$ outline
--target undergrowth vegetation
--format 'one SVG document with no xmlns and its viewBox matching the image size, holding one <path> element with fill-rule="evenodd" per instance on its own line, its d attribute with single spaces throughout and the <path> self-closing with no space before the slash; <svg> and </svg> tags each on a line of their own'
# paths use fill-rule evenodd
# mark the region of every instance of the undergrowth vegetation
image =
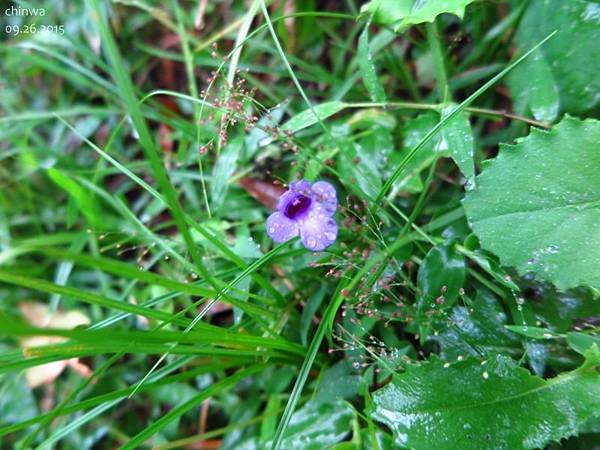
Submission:
<svg viewBox="0 0 600 450">
<path fill-rule="evenodd" d="M 600 443 L 600 67 L 600 4 L 593 0 L 232 0 L 42 0 L 2 3 L 0 63 L 0 447 L 10 449 L 339 449 L 594 449 Z"/>
</svg>

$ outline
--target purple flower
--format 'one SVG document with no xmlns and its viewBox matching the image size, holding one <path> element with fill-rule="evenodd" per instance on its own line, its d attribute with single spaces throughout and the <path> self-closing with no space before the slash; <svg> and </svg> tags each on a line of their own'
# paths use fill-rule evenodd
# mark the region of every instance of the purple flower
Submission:
<svg viewBox="0 0 600 450">
<path fill-rule="evenodd" d="M 337 206 L 337 197 L 335 188 L 329 183 L 324 181 L 318 181 L 312 184 L 304 179 L 290 184 L 288 191 L 284 192 L 279 199 L 277 205 L 277 211 L 270 215 L 266 225 L 268 235 L 276 242 L 284 242 L 299 235 L 304 246 L 308 249 L 314 251 L 321 251 L 334 243 L 337 237 L 338 227 L 333 217 Z"/>
</svg>

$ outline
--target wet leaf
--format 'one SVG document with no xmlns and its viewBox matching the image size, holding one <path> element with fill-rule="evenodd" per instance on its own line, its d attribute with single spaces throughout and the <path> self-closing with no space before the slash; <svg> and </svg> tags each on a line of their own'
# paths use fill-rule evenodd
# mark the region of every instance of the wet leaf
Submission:
<svg viewBox="0 0 600 450">
<path fill-rule="evenodd" d="M 401 191 L 418 192 L 422 190 L 423 186 L 420 176 L 421 172 L 426 168 L 430 166 L 437 157 L 436 154 L 439 148 L 441 140 L 439 134 L 431 139 L 431 141 L 418 151 L 403 169 L 394 186 L 394 191 Z M 427 133 L 431 129 L 436 125 L 439 120 L 439 115 L 432 110 L 407 121 L 402 129 L 403 141 L 402 151 L 394 152 L 390 157 L 390 167 L 397 167 L 412 148 L 416 146 Z"/>
<path fill-rule="evenodd" d="M 359 388 L 361 381 L 361 377 L 348 360 L 344 359 L 333 365 L 325 370 L 322 376 L 319 388 L 316 397 L 317 403 L 328 403 L 348 398 L 352 398 L 358 394 Z"/>
<path fill-rule="evenodd" d="M 321 450 L 327 448 L 340 441 L 350 433 L 354 412 L 347 402 L 340 401 L 330 403 L 324 403 L 310 402 L 294 413 L 284 435 L 283 439 L 279 448 L 283 450 L 293 450 L 297 449 L 308 450 Z M 263 444 L 256 439 L 236 448 L 240 450 L 254 450 L 271 448 L 271 440 Z"/>
<path fill-rule="evenodd" d="M 35 397 L 23 378 L 19 376 L 13 376 L 9 377 L 4 377 L 0 386 L 0 424 L 4 425 L 16 423 L 26 420 L 37 415 L 38 411 Z"/>
<path fill-rule="evenodd" d="M 213 168 L 211 188 L 211 196 L 213 208 L 217 210 L 222 206 L 229 186 L 229 179 L 236 169 L 237 160 L 241 152 L 243 144 L 242 138 L 238 137 L 228 144 L 221 152 Z"/>
<path fill-rule="evenodd" d="M 368 30 L 370 21 L 369 21 L 360 36 L 358 42 L 358 59 L 363 82 L 369 93 L 371 98 L 375 102 L 385 102 L 386 100 L 385 92 L 379 78 L 373 60 L 373 56 L 369 44 L 369 39 Z"/>
<path fill-rule="evenodd" d="M 379 154 L 371 149 L 363 147 L 358 143 L 352 142 L 348 140 L 341 141 L 342 148 L 339 154 L 338 162 L 340 174 L 345 185 L 349 187 L 357 187 L 360 191 L 356 193 L 365 199 L 371 199 L 376 197 L 382 185 L 381 172 L 378 162 L 380 158 Z"/>
<path fill-rule="evenodd" d="M 482 354 L 495 354 L 500 352 L 509 353 L 520 353 L 520 340 L 516 335 L 504 328 L 508 318 L 499 300 L 488 291 L 481 289 L 468 307 L 459 305 L 453 307 L 447 327 L 431 338 L 439 343 L 441 356 L 447 359 L 453 359 L 464 355 L 478 356 Z"/>
<path fill-rule="evenodd" d="M 390 128 L 378 124 L 377 118 L 373 116 L 363 116 L 361 126 L 365 127 L 365 131 L 358 131 L 355 140 L 345 139 L 338 139 L 341 144 L 338 154 L 338 169 L 344 183 L 350 191 L 362 198 L 368 200 L 377 195 L 382 183 L 389 157 L 394 151 L 394 142 Z"/>
<path fill-rule="evenodd" d="M 566 340 L 569 346 L 575 351 L 583 355 L 587 351 L 595 345 L 600 348 L 600 336 L 595 335 L 591 335 L 577 332 L 571 332 L 567 334 Z"/>
<path fill-rule="evenodd" d="M 560 105 L 558 87 L 549 63 L 546 60 L 540 48 L 528 58 L 510 74 L 508 78 L 511 89 L 514 94 L 515 104 L 515 110 L 524 113 L 529 108 L 536 119 L 550 122 L 556 119 L 559 112 Z"/>
<path fill-rule="evenodd" d="M 244 152 L 243 157 L 245 160 L 249 160 L 254 156 L 260 145 L 264 140 L 268 140 L 270 136 L 269 132 L 265 130 L 266 127 L 271 128 L 276 127 L 283 116 L 286 108 L 280 107 L 276 107 L 263 116 L 246 136 L 244 142 Z"/>
<path fill-rule="evenodd" d="M 168 385 L 160 386 L 156 389 L 154 389 L 149 392 L 149 396 L 157 403 L 172 406 L 184 401 L 187 401 L 198 395 L 198 391 L 192 387 L 184 383 L 179 383 L 175 382 Z"/>
<path fill-rule="evenodd" d="M 419 310 L 422 312 L 428 309 L 432 309 L 451 306 L 455 301 L 459 294 L 459 290 L 463 285 L 466 271 L 464 257 L 458 253 L 453 245 L 445 244 L 441 244 L 434 247 L 428 252 L 419 269 L 417 277 L 417 284 L 420 294 L 418 300 Z"/>
<path fill-rule="evenodd" d="M 406 166 L 394 186 L 394 190 L 407 190 L 411 192 L 419 192 L 422 188 L 422 183 L 419 174 L 428 167 L 440 156 L 451 157 L 455 162 L 467 180 L 468 186 L 472 186 L 474 182 L 475 171 L 473 158 L 474 152 L 474 142 L 473 135 L 467 115 L 459 114 L 444 126 L 440 133 L 427 144 L 419 150 Z M 391 154 L 390 159 L 390 166 L 397 166 L 408 152 L 419 143 L 424 136 L 440 121 L 440 114 L 432 110 L 406 122 L 402 130 L 404 138 L 402 151 Z M 449 105 L 442 110 L 442 118 L 456 107 Z"/>
<path fill-rule="evenodd" d="M 373 418 L 384 423 L 393 431 L 397 444 L 413 448 L 421 448 L 477 450 L 485 448 L 506 449 L 527 449 L 542 448 L 548 443 L 576 434 L 579 428 L 600 409 L 600 374 L 597 369 L 600 362 L 600 351 L 595 347 L 586 353 L 586 362 L 580 368 L 548 380 L 534 376 L 507 357 L 499 355 L 485 362 L 473 358 L 449 364 L 435 358 L 419 366 L 408 368 L 406 373 L 398 375 L 385 387 L 374 393 L 373 399 L 376 406 L 371 414 Z"/>
<path fill-rule="evenodd" d="M 551 339 L 557 336 L 549 330 L 544 328 L 524 325 L 506 325 L 505 327 L 509 330 L 517 334 L 527 337 L 535 339 Z"/>
<path fill-rule="evenodd" d="M 472 187 L 474 182 L 475 175 L 474 156 L 474 141 L 472 132 L 468 117 L 464 114 L 459 114 L 444 126 L 441 133 L 442 138 L 452 158 L 460 170 L 467 180 L 467 186 Z M 449 105 L 442 110 L 442 118 L 450 114 L 456 107 L 456 105 Z"/>
<path fill-rule="evenodd" d="M 388 112 L 375 108 L 367 108 L 354 113 L 346 122 L 353 128 L 364 129 L 368 129 L 375 126 L 385 128 L 392 130 L 396 127 L 397 121 L 394 115 Z"/>
<path fill-rule="evenodd" d="M 532 0 L 529 5 L 521 22 L 516 37 L 517 45 L 522 52 L 526 51 L 554 30 L 558 30 L 557 34 L 521 65 L 516 67 L 510 77 L 510 86 L 515 99 L 516 110 L 522 113 L 528 107 L 538 119 L 553 120 L 560 111 L 575 113 L 581 113 L 589 110 L 600 104 L 600 79 L 597 75 L 600 71 L 600 58 L 590 56 L 597 54 L 597 44 L 600 40 L 600 5 L 597 1 L 579 0 Z"/>
<path fill-rule="evenodd" d="M 283 131 L 288 131 L 294 133 L 317 123 L 321 120 L 323 120 L 331 116 L 344 109 L 347 105 L 343 102 L 337 101 L 332 101 L 319 104 L 305 110 L 291 118 L 281 126 Z"/>
<path fill-rule="evenodd" d="M 582 121 L 567 117 L 550 132 L 533 129 L 530 135 L 513 146 L 503 145 L 498 157 L 486 164 L 481 175 L 477 176 L 477 189 L 467 193 L 464 204 L 468 219 L 482 246 L 498 255 L 503 265 L 514 267 L 521 273 L 533 272 L 538 278 L 555 283 L 558 288 L 563 290 L 580 285 L 600 288 L 600 273 L 597 269 L 600 262 L 600 199 L 600 153 L 596 150 L 600 137 L 600 122 L 593 120 Z"/>
<path fill-rule="evenodd" d="M 237 255 L 243 258 L 260 258 L 263 254 L 256 242 L 253 239 L 250 234 L 248 227 L 244 225 L 242 225 L 237 228 L 235 243 L 232 249 Z"/>
<path fill-rule="evenodd" d="M 373 0 L 362 6 L 361 13 L 369 13 L 374 15 L 374 22 L 393 26 L 395 31 L 400 31 L 408 26 L 425 22 L 432 22 L 439 14 L 446 13 L 454 14 L 461 18 L 464 16 L 466 6 L 476 0 L 431 0 L 427 1 L 415 0 Z"/>
<path fill-rule="evenodd" d="M 58 169 L 52 168 L 48 168 L 48 174 L 52 181 L 68 193 L 71 199 L 75 201 L 79 210 L 84 216 L 92 227 L 96 228 L 100 228 L 107 225 L 100 219 L 101 216 L 98 205 L 93 195 L 87 190 L 82 187 L 73 179 Z"/>
<path fill-rule="evenodd" d="M 600 315 L 600 298 L 594 295 L 590 289 L 584 288 L 571 289 L 564 292 L 558 292 L 549 284 L 542 285 L 539 283 L 532 282 L 530 287 L 526 288 L 525 292 L 530 298 L 528 304 L 534 312 L 537 318 L 549 328 L 558 333 L 563 333 L 570 330 L 575 320 L 586 320 L 586 318 Z"/>
<path fill-rule="evenodd" d="M 354 414 L 353 409 L 346 403 L 342 401 L 337 402 L 318 404 L 311 402 L 307 404 L 296 412 L 292 417 L 283 439 L 281 449 L 296 449 L 301 448 L 307 450 L 320 450 L 339 441 L 349 434 L 351 428 L 350 424 Z"/>
</svg>

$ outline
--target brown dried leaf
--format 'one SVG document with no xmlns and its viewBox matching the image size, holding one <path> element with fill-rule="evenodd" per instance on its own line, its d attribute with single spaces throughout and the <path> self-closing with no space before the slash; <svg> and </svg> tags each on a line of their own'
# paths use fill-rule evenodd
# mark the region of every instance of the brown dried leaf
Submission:
<svg viewBox="0 0 600 450">
<path fill-rule="evenodd" d="M 254 179 L 249 177 L 245 177 L 239 181 L 239 184 L 253 197 L 271 210 L 275 209 L 277 201 L 286 189 L 279 184 Z"/>
<path fill-rule="evenodd" d="M 51 313 L 47 305 L 39 302 L 31 301 L 19 303 L 19 308 L 27 322 L 33 326 L 41 328 L 65 328 L 69 329 L 84 325 L 89 325 L 91 322 L 89 318 L 81 312 L 76 310 L 64 312 L 58 311 Z M 30 388 L 35 388 L 44 384 L 52 383 L 63 371 L 67 365 L 73 367 L 76 371 L 84 376 L 88 376 L 92 373 L 87 367 L 80 363 L 76 357 L 68 360 L 57 361 L 33 367 L 27 369 L 25 375 L 27 383 Z M 50 336 L 36 336 L 21 339 L 20 343 L 26 356 L 30 348 L 60 343 L 66 341 L 64 337 Z"/>
</svg>

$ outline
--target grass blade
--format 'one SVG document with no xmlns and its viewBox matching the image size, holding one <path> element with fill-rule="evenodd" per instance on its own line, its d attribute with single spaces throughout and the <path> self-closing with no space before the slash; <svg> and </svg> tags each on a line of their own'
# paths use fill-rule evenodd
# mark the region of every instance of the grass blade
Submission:
<svg viewBox="0 0 600 450">
<path fill-rule="evenodd" d="M 428 132 L 418 144 L 414 147 L 410 151 L 399 164 L 391 176 L 386 181 L 382 187 L 376 199 L 374 207 L 374 213 L 380 207 L 381 201 L 400 175 L 408 163 L 421 148 L 425 145 L 450 121 L 470 104 L 524 60 L 555 35 L 558 32 L 555 30 L 536 45 L 487 82 L 461 103 L 455 108 L 433 128 Z"/>
<path fill-rule="evenodd" d="M 147 439 L 163 428 L 171 422 L 195 407 L 200 405 L 204 400 L 234 386 L 245 378 L 258 372 L 265 367 L 259 365 L 244 369 L 239 371 L 235 374 L 219 382 L 213 384 L 196 397 L 188 401 L 181 404 L 170 411 L 134 437 L 121 447 L 121 450 L 131 450 L 137 448 Z"/>
</svg>

